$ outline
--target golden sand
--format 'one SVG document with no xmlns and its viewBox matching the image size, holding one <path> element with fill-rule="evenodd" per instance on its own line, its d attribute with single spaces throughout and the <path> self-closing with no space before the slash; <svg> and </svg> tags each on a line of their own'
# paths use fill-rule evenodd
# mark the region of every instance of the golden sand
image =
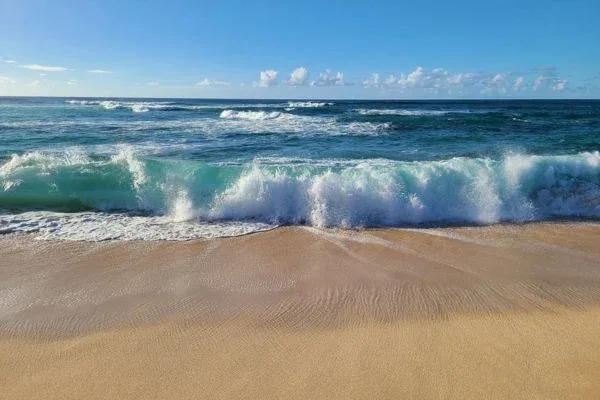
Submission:
<svg viewBox="0 0 600 400">
<path fill-rule="evenodd" d="M 178 243 L 166 242 L 44 242 L 21 236 L 0 238 L 0 389 L 5 399 L 91 398 L 240 398 L 257 399 L 280 398 L 391 398 L 600 398 L 600 224 L 579 223 L 409 230 L 336 231 L 307 228 L 282 228 L 264 233 L 235 238 Z"/>
</svg>

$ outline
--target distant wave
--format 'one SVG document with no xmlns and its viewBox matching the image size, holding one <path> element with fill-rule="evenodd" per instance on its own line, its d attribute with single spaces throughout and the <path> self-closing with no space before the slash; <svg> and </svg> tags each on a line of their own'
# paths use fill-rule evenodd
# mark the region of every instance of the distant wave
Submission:
<svg viewBox="0 0 600 400">
<path fill-rule="evenodd" d="M 146 120 L 142 121 L 132 120 L 110 121 L 84 121 L 73 119 L 65 120 L 0 122 L 0 129 L 20 129 L 41 128 L 45 129 L 58 128 L 74 129 L 78 128 L 89 129 L 104 129 L 111 127 L 126 132 L 136 132 L 175 130 L 180 133 L 184 132 L 211 135 L 246 134 L 289 134 L 307 137 L 323 135 L 336 136 L 375 136 L 389 133 L 393 128 L 392 124 L 385 122 L 373 122 L 357 121 L 351 122 L 339 121 L 333 117 L 305 116 L 276 111 L 247 111 L 223 110 L 218 118 L 181 119 L 173 120 Z"/>
<path fill-rule="evenodd" d="M 158 102 L 136 101 L 102 100 L 67 100 L 64 102 L 71 105 L 88 106 L 98 106 L 106 110 L 128 109 L 134 112 L 163 111 L 187 111 L 210 110 L 216 110 L 245 108 L 281 108 L 289 107 L 287 103 L 283 104 L 253 103 L 227 104 L 209 104 L 195 105 L 183 104 L 175 102 Z M 303 107 L 311 107 L 308 104 Z"/>
<path fill-rule="evenodd" d="M 67 100 L 66 103 L 74 105 L 93 106 L 99 106 L 104 109 L 108 110 L 123 109 L 129 109 L 134 112 L 147 112 L 151 110 L 164 110 L 173 108 L 173 103 L 169 102 L 130 102 L 110 100 Z"/>
<path fill-rule="evenodd" d="M 278 118 L 283 117 L 288 117 L 291 115 L 279 112 L 252 111 L 243 111 L 225 110 L 220 113 L 220 118 L 227 119 L 253 120 L 269 120 Z"/>
<path fill-rule="evenodd" d="M 34 210 L 91 211 L 110 214 L 116 210 L 149 214 L 151 218 L 163 218 L 170 223 L 190 221 L 200 224 L 229 223 L 258 223 L 261 229 L 278 224 L 304 224 L 322 227 L 400 226 L 439 223 L 465 223 L 488 224 L 503 221 L 535 221 L 558 217 L 600 218 L 600 152 L 591 152 L 561 156 L 510 155 L 502 159 L 476 158 L 455 158 L 443 161 L 404 162 L 384 160 L 356 160 L 352 162 L 303 162 L 280 160 L 272 164 L 265 160 L 243 165 L 220 165 L 186 161 L 171 162 L 143 158 L 130 148 L 124 147 L 109 157 L 95 158 L 81 150 L 55 154 L 36 152 L 14 155 L 0 167 L 0 208 L 22 212 L 0 215 L 0 231 L 11 232 L 40 229 L 48 224 L 65 237 L 86 238 L 86 228 L 79 227 L 76 234 L 62 228 L 68 222 L 49 222 L 38 214 L 29 218 L 24 212 Z M 124 220 L 122 224 L 145 224 L 148 220 Z M 86 218 L 71 220 L 67 224 L 85 224 Z M 113 219 L 112 228 L 132 230 L 130 226 L 123 228 Z"/>
<path fill-rule="evenodd" d="M 294 134 L 305 136 L 325 135 L 334 136 L 375 136 L 387 133 L 393 126 L 389 123 L 379 123 L 354 121 L 348 122 L 340 121 L 332 117 L 306 116 L 276 111 L 247 111 L 223 110 L 220 115 L 221 119 L 235 125 L 235 133 L 271 133 Z M 219 132 L 224 128 L 231 128 L 234 126 L 224 126 L 217 124 L 213 124 L 214 132 Z M 206 122 L 206 129 L 212 123 Z"/>
<path fill-rule="evenodd" d="M 308 101 L 294 102 L 290 101 L 289 103 L 288 101 L 288 107 L 293 108 L 318 108 L 335 105 L 331 102 L 322 102 Z"/>
<path fill-rule="evenodd" d="M 468 113 L 468 111 L 456 110 L 419 110 L 397 109 L 357 109 L 356 112 L 362 115 L 379 115 L 383 116 L 387 115 L 410 116 L 439 116 L 448 114 L 453 113 Z"/>
</svg>

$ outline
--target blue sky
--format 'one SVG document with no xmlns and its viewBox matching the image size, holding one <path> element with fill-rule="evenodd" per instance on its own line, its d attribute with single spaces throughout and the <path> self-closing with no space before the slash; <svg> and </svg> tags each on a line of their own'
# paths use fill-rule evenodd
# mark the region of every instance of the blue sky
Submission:
<svg viewBox="0 0 600 400">
<path fill-rule="evenodd" d="M 0 0 L 0 95 L 292 98 L 527 98 L 600 97 L 600 0 L 415 1 L 220 1 L 66 1 Z"/>
</svg>

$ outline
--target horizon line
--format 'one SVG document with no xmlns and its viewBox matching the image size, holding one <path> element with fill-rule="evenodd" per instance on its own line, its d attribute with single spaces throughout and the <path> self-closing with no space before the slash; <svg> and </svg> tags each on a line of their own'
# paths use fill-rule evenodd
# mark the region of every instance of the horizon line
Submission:
<svg viewBox="0 0 600 400">
<path fill-rule="evenodd" d="M 413 101 L 599 101 L 600 98 L 523 98 L 518 97 L 512 98 L 417 98 L 282 98 L 259 98 L 237 97 L 145 97 L 123 96 L 39 96 L 17 95 L 0 95 L 0 99 L 7 98 L 35 98 L 64 99 L 68 98 L 83 99 L 140 99 L 173 100 L 224 100 L 279 101 L 344 101 L 348 102 L 355 101 L 386 101 L 390 102 Z"/>
</svg>

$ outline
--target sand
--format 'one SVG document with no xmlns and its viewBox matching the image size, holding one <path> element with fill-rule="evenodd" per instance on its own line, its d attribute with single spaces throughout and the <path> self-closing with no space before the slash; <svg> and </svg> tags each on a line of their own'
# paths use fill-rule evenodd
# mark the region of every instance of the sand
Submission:
<svg viewBox="0 0 600 400">
<path fill-rule="evenodd" d="M 13 236 L 0 238 L 0 387 L 6 399 L 185 398 L 325 398 L 329 399 L 394 398 L 600 398 L 600 224 L 584 222 L 409 230 L 334 231 L 309 228 L 279 228 L 268 232 L 234 238 L 185 242 L 110 242 L 94 243 L 35 240 L 33 236 Z"/>
</svg>

